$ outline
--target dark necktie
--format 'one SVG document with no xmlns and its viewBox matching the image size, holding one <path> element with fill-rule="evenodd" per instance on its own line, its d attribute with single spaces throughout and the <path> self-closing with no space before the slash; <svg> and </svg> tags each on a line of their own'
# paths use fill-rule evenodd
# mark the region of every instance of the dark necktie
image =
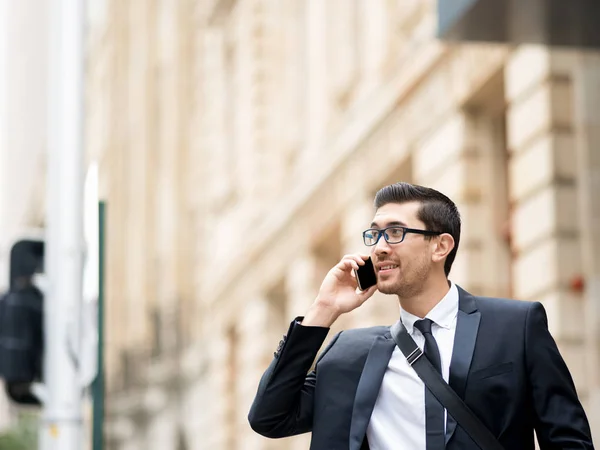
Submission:
<svg viewBox="0 0 600 450">
<path fill-rule="evenodd" d="M 445 448 L 445 437 L 444 408 L 429 390 L 425 387 L 426 436 L 426 450 L 440 450 Z M 432 320 L 428 319 L 423 319 L 415 322 L 414 327 L 418 329 L 423 335 L 425 339 L 424 354 L 429 360 L 435 369 L 441 374 L 441 362 L 439 350 L 431 331 Z"/>
</svg>

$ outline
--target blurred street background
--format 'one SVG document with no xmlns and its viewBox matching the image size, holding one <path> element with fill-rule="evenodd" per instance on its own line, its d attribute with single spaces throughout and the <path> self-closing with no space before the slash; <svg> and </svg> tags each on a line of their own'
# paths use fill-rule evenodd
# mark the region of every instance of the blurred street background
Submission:
<svg viewBox="0 0 600 450">
<path fill-rule="evenodd" d="M 323 276 L 344 254 L 363 250 L 361 233 L 372 220 L 374 192 L 387 183 L 406 181 L 436 188 L 455 200 L 464 219 L 461 245 L 450 279 L 475 294 L 541 301 L 548 312 L 549 326 L 573 375 L 596 436 L 600 436 L 600 39 L 586 22 L 600 23 L 600 10 L 592 1 L 386 0 L 87 0 L 85 19 L 84 138 L 85 168 L 98 167 L 98 198 L 106 204 L 104 354 L 105 385 L 104 448 L 112 450 L 303 450 L 309 448 L 309 435 L 272 442 L 253 433 L 245 419 L 258 383 L 291 319 L 303 314 L 314 299 Z M 36 0 L 0 0 L 0 288 L 8 289 L 11 246 L 25 236 L 45 236 L 46 198 L 49 73 L 53 60 L 48 56 L 49 2 Z M 331 333 L 343 328 L 393 324 L 398 318 L 398 299 L 378 294 L 362 307 L 338 321 Z M 4 398 L 0 402 L 0 429 L 10 434 L 34 421 L 38 408 L 24 408 Z M 86 406 L 86 429 L 91 427 L 91 406 Z"/>
</svg>

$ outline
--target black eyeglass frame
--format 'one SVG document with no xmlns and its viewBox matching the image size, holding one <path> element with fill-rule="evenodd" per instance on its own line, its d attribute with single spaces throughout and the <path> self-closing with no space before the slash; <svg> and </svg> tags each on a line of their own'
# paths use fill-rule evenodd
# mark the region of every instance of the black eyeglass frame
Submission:
<svg viewBox="0 0 600 450">
<path fill-rule="evenodd" d="M 362 232 L 363 238 L 363 243 L 367 246 L 376 246 L 383 235 L 385 240 L 389 244 L 395 244 L 402 243 L 405 238 L 407 233 L 419 234 L 426 236 L 437 236 L 443 234 L 442 232 L 427 230 L 415 229 L 402 226 L 394 225 L 382 229 L 372 228 L 366 230 Z M 402 239 L 396 242 L 391 242 L 386 231 L 390 229 L 403 229 Z M 373 244 L 367 244 L 366 239 L 366 234 L 369 232 L 377 232 L 378 234 L 377 238 Z"/>
</svg>

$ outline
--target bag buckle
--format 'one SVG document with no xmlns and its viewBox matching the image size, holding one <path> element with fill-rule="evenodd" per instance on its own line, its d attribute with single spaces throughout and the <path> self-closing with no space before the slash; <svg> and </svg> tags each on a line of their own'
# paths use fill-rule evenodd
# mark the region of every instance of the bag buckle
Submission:
<svg viewBox="0 0 600 450">
<path fill-rule="evenodd" d="M 406 357 L 406 359 L 410 366 L 412 366 L 423 354 L 423 353 L 418 346 L 417 348 Z"/>
</svg>

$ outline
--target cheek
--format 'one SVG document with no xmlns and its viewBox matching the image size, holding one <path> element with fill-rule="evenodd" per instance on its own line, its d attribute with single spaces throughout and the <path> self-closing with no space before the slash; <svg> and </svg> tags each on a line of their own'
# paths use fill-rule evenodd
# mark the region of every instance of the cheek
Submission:
<svg viewBox="0 0 600 450">
<path fill-rule="evenodd" d="M 431 263 L 431 255 L 429 252 L 429 248 L 418 247 L 416 248 L 410 248 L 398 255 L 398 257 L 401 262 L 402 268 L 404 268 L 406 272 L 411 273 L 416 272 L 420 272 L 423 268 L 428 267 Z"/>
<path fill-rule="evenodd" d="M 394 257 L 401 262 L 402 266 L 407 266 L 412 265 L 413 262 L 422 258 L 423 253 L 423 249 L 418 246 L 413 242 L 407 242 L 408 245 L 404 245 L 402 244 L 398 247 L 394 249 Z"/>
</svg>

